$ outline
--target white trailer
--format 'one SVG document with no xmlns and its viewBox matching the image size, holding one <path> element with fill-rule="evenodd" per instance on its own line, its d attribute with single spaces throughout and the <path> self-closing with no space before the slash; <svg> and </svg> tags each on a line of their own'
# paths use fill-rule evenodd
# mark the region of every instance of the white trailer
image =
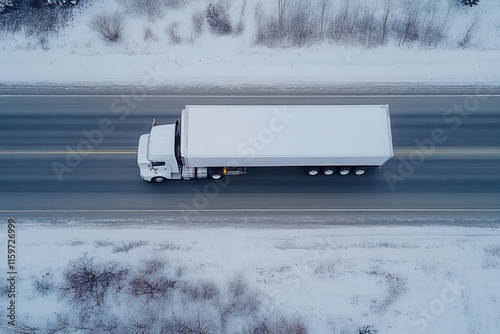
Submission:
<svg viewBox="0 0 500 334">
<path fill-rule="evenodd" d="M 393 156 L 393 152 L 389 109 L 389 105 L 303 105 L 287 106 L 259 105 L 255 106 L 243 105 L 188 105 L 181 112 L 180 123 L 164 125 L 153 125 L 149 134 L 145 134 L 140 137 L 137 157 L 142 180 L 161 182 L 167 179 L 220 178 L 226 175 L 235 175 L 246 174 L 246 167 L 270 167 L 303 166 L 309 175 L 325 174 L 330 175 L 336 172 L 342 175 L 353 174 L 362 175 L 371 167 L 380 167 Z"/>
</svg>

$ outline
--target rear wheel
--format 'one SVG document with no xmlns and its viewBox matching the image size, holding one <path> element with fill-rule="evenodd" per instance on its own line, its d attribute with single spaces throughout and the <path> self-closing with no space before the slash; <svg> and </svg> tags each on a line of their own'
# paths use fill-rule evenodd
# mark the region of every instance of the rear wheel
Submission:
<svg viewBox="0 0 500 334">
<path fill-rule="evenodd" d="M 151 180 L 157 183 L 161 183 L 165 181 L 165 178 L 163 177 L 156 177 Z"/>
<path fill-rule="evenodd" d="M 356 168 L 354 171 L 355 175 L 362 175 L 366 173 L 366 170 L 363 168 Z"/>
<path fill-rule="evenodd" d="M 215 173 L 211 175 L 211 178 L 215 180 L 218 180 L 222 178 L 222 175 L 218 173 Z"/>
<path fill-rule="evenodd" d="M 343 175 L 347 175 L 351 172 L 351 168 L 349 167 L 341 167 L 339 170 L 339 174 L 345 176 Z"/>
<path fill-rule="evenodd" d="M 333 167 L 324 167 L 322 170 L 323 174 L 326 175 L 331 175 L 335 173 L 335 168 Z"/>
<path fill-rule="evenodd" d="M 306 169 L 307 173 L 312 176 L 318 175 L 319 173 L 319 168 L 314 167 L 310 167 Z"/>
</svg>

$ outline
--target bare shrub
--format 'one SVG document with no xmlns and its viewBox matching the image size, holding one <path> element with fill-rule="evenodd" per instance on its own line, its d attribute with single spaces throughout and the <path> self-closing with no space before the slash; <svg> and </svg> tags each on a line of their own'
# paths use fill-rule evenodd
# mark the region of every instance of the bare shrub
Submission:
<svg viewBox="0 0 500 334">
<path fill-rule="evenodd" d="M 116 253 L 123 252 L 127 252 L 135 248 L 141 247 L 147 245 L 148 243 L 149 242 L 142 240 L 138 240 L 140 241 L 135 241 L 121 242 L 121 244 L 113 246 L 113 252 Z"/>
<path fill-rule="evenodd" d="M 489 254 L 495 257 L 500 257 L 500 245 L 491 245 L 489 246 L 484 248 L 484 251 Z"/>
<path fill-rule="evenodd" d="M 62 313 L 56 312 L 55 314 L 55 318 L 53 319 L 47 319 L 46 326 L 46 332 L 49 333 L 69 333 L 72 326 L 70 318 L 68 314 L 66 313 Z"/>
<path fill-rule="evenodd" d="M 248 289 L 248 283 L 240 274 L 232 279 L 228 282 L 228 290 L 230 294 L 230 296 L 234 298 L 238 298 L 245 295 Z"/>
<path fill-rule="evenodd" d="M 253 314 L 258 311 L 258 309 L 261 303 L 258 292 L 254 289 L 250 289 L 246 280 L 240 275 L 230 280 L 227 285 L 227 289 L 225 294 L 220 296 L 216 301 L 215 305 L 217 309 L 222 327 L 225 328 L 230 317 L 235 316 L 248 316 Z"/>
<path fill-rule="evenodd" d="M 158 41 L 158 36 L 152 31 L 151 26 L 150 28 L 149 26 L 144 28 L 144 41 L 147 42 L 151 42 L 149 41 L 156 42 Z"/>
<path fill-rule="evenodd" d="M 93 258 L 89 258 L 85 255 L 70 262 L 66 267 L 64 271 L 64 281 L 60 289 L 64 296 L 69 298 L 76 303 L 83 303 L 96 306 L 103 304 L 110 289 L 114 288 L 119 291 L 128 271 L 125 269 L 119 268 L 118 265 L 110 262 L 101 264 L 95 262 Z"/>
<path fill-rule="evenodd" d="M 220 1 L 209 3 L 205 11 L 205 15 L 208 23 L 212 32 L 217 35 L 226 35 L 232 33 L 232 27 L 231 23 L 229 19 L 228 10 L 227 6 Z"/>
<path fill-rule="evenodd" d="M 358 330 L 358 334 L 377 334 L 378 332 L 379 331 L 375 329 L 373 325 L 367 325 L 360 327 Z"/>
<path fill-rule="evenodd" d="M 158 256 L 157 256 L 142 261 L 141 267 L 140 268 L 140 272 L 145 273 L 143 274 L 149 275 L 157 273 L 166 267 L 167 263 L 168 262 L 164 259 Z"/>
<path fill-rule="evenodd" d="M 90 24 L 91 29 L 99 33 L 104 40 L 112 42 L 118 42 L 122 36 L 124 25 L 124 18 L 123 14 L 119 12 L 115 12 L 114 14 L 104 13 L 96 15 L 91 21 Z"/>
<path fill-rule="evenodd" d="M 175 270 L 175 274 L 177 278 L 181 278 L 179 277 L 183 276 L 187 269 L 187 267 L 182 265 L 179 265 Z"/>
<path fill-rule="evenodd" d="M 38 334 L 40 329 L 41 328 L 34 326 L 36 325 L 30 325 L 21 321 L 16 321 L 16 325 L 11 332 L 13 334 Z"/>
<path fill-rule="evenodd" d="M 197 36 L 201 35 L 203 30 L 203 25 L 205 17 L 205 15 L 203 11 L 201 10 L 197 10 L 199 11 L 195 11 L 192 15 L 192 23 L 194 35 Z"/>
<path fill-rule="evenodd" d="M 238 35 L 237 36 L 242 34 L 245 28 L 245 26 L 243 20 L 240 20 L 236 26 L 234 30 L 234 35 Z"/>
<path fill-rule="evenodd" d="M 198 307 L 191 310 L 184 310 L 181 312 L 174 312 L 172 319 L 168 322 L 166 322 L 162 331 L 166 333 L 187 334 L 204 334 L 221 333 L 220 326 L 215 319 L 216 319 L 209 309 Z"/>
<path fill-rule="evenodd" d="M 154 21 L 164 15 L 162 0 L 133 0 L 134 6 L 133 6 L 136 13 L 143 16 L 147 17 L 149 20 Z"/>
<path fill-rule="evenodd" d="M 179 44 L 182 42 L 182 38 L 180 36 L 178 32 L 178 24 L 179 23 L 175 22 L 171 24 L 170 24 L 167 29 L 167 33 L 172 44 Z"/>
<path fill-rule="evenodd" d="M 303 319 L 299 317 L 287 317 L 283 315 L 273 315 L 266 318 L 255 321 L 246 326 L 239 334 L 305 334 L 309 333 L 308 327 Z"/>
<path fill-rule="evenodd" d="M 70 241 L 69 240 L 67 244 L 71 246 L 77 246 L 84 245 L 85 243 L 85 242 L 78 238 L 75 238 Z"/>
<path fill-rule="evenodd" d="M 175 251 L 181 250 L 181 248 L 180 246 L 173 243 L 163 243 L 159 245 L 159 249 L 160 251 L 171 250 L 177 250 Z"/>
<path fill-rule="evenodd" d="M 198 281 L 185 282 L 181 287 L 181 291 L 185 294 L 191 299 L 195 301 L 204 300 L 209 300 L 214 299 L 218 297 L 220 293 L 220 289 L 214 281 L 210 280 L 200 280 Z"/>
<path fill-rule="evenodd" d="M 170 292 L 176 285 L 176 281 L 175 281 L 163 276 L 149 276 L 145 274 L 138 274 L 133 277 L 129 284 L 131 293 L 134 296 L 145 296 L 148 300 L 155 299 L 163 299 L 167 297 Z"/>
<path fill-rule="evenodd" d="M 263 19 L 258 25 L 255 40 L 256 45 L 264 45 L 270 47 L 274 47 L 278 46 L 282 43 L 283 39 L 283 35 L 279 28 L 278 19 L 271 17 Z"/>
<path fill-rule="evenodd" d="M 186 0 L 121 0 L 129 12 L 137 16 L 141 17 L 145 17 L 151 21 L 155 21 L 160 18 L 164 16 L 167 8 L 175 8 L 180 7 L 186 3 Z"/>
<path fill-rule="evenodd" d="M 95 247 L 102 248 L 100 247 L 105 247 L 113 245 L 113 242 L 106 240 L 98 240 L 94 242 Z M 90 47 L 90 44 L 89 46 L 85 45 L 87 46 L 85 47 Z"/>
<path fill-rule="evenodd" d="M 73 324 L 72 330 L 65 333 L 96 333 L 117 334 L 121 334 L 125 332 L 125 327 L 119 318 L 107 309 L 102 307 L 97 308 L 83 308 L 78 311 L 80 311 L 72 322 Z"/>
<path fill-rule="evenodd" d="M 161 331 L 156 330 L 160 317 L 154 312 L 149 311 L 141 312 L 141 314 L 135 315 L 129 318 L 128 324 L 127 328 L 129 328 L 129 332 L 132 333 L 142 334 L 143 333 L 158 333 Z"/>
<path fill-rule="evenodd" d="M 55 283 L 54 285 L 53 279 L 49 272 L 44 274 L 40 278 L 34 277 L 33 285 L 33 289 L 35 293 L 41 296 L 45 296 L 53 292 L 55 288 Z"/>
</svg>

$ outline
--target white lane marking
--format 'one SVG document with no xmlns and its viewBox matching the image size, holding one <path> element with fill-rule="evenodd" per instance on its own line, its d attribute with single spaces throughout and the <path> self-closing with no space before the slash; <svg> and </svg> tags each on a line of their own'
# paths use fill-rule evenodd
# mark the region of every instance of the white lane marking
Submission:
<svg viewBox="0 0 500 334">
<path fill-rule="evenodd" d="M 408 155 L 420 153 L 424 155 L 437 156 L 453 156 L 462 157 L 466 156 L 468 157 L 475 156 L 479 157 L 492 156 L 500 156 L 500 148 L 492 147 L 471 147 L 463 148 L 465 147 L 453 148 L 448 147 L 444 148 L 434 148 L 431 152 L 427 152 L 426 149 L 416 148 L 411 148 L 395 149 L 393 153 L 397 156 L 408 156 Z"/>
<path fill-rule="evenodd" d="M 355 212 L 462 212 L 500 212 L 500 209 L 476 209 L 472 208 L 468 209 L 462 208 L 382 208 L 354 208 L 332 209 L 325 208 L 307 209 L 309 208 L 299 209 L 293 209 L 198 209 L 154 209 L 150 210 L 142 209 L 112 209 L 108 210 L 104 209 L 95 209 L 59 210 L 55 209 L 11 210 L 0 210 L 0 213 L 31 213 L 35 212 L 44 213 L 64 213 L 71 212 L 90 213 L 94 212 L 125 213 L 137 212 L 146 213 L 180 213 L 184 212 L 213 213 L 228 213 L 267 212 L 271 213 L 276 212 Z"/>
</svg>

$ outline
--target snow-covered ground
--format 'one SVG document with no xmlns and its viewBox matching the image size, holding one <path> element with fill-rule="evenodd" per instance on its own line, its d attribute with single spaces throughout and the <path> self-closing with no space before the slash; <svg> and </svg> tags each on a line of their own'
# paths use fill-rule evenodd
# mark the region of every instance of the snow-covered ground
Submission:
<svg viewBox="0 0 500 334">
<path fill-rule="evenodd" d="M 328 228 L 289 229 L 213 228 L 116 228 L 44 227 L 19 222 L 16 229 L 17 271 L 17 320 L 44 328 L 47 317 L 55 318 L 55 312 L 65 312 L 71 305 L 55 290 L 44 296 L 34 290 L 34 281 L 50 276 L 50 283 L 61 284 L 63 270 L 70 262 L 85 254 L 99 262 L 111 261 L 132 269 L 152 258 L 163 260 L 168 264 L 161 270 L 171 277 L 176 268 L 182 268 L 181 280 L 212 280 L 221 287 L 232 277 L 240 275 L 246 279 L 250 288 L 258 290 L 263 302 L 259 310 L 261 317 L 278 309 L 282 313 L 301 317 L 308 326 L 311 333 L 357 333 L 358 328 L 364 325 L 372 325 L 381 333 L 463 333 L 494 334 L 500 332 L 500 231 L 496 228 L 482 228 L 415 226 L 370 227 L 364 226 L 339 226 Z M 114 252 L 115 247 L 132 241 L 137 241 L 136 247 L 126 252 Z M 1 319 L 5 326 L 7 299 L 2 295 Z M 122 317 L 130 320 L 130 312 L 123 312 Z M 4 250 L 6 235 L 2 232 L 2 245 Z M 113 304 L 113 311 L 121 307 Z"/>
<path fill-rule="evenodd" d="M 79 314 L 55 288 L 44 295 L 34 288 L 37 281 L 49 286 L 62 284 L 64 270 L 70 262 L 86 254 L 98 262 L 113 261 L 132 272 L 153 257 L 166 262 L 161 272 L 184 281 L 204 279 L 213 281 L 222 288 L 235 275 L 244 276 L 250 287 L 259 290 L 262 300 L 258 315 L 263 317 L 277 310 L 286 314 L 302 316 L 312 333 L 357 333 L 359 326 L 372 325 L 382 333 L 463 333 L 492 334 L 500 333 L 500 233 L 497 228 L 411 226 L 371 227 L 350 226 L 315 229 L 188 228 L 176 229 L 161 226 L 93 229 L 44 227 L 19 222 L 16 231 L 16 312 L 19 322 L 45 328 L 48 317 L 55 325 L 56 316 L 69 310 Z M 97 13 L 123 8 L 123 0 L 94 0 L 58 35 L 42 40 L 22 33 L 0 35 L 0 83 L 102 84 L 142 84 L 159 86 L 214 85 L 278 85 L 415 82 L 425 84 L 500 84 L 500 2 L 496 0 L 481 0 L 478 7 L 457 11 L 450 24 L 447 41 L 436 47 L 409 46 L 399 47 L 391 40 L 386 47 L 367 48 L 324 41 L 301 47 L 285 47 L 271 48 L 255 45 L 254 9 L 259 0 L 246 0 L 245 29 L 240 35 L 216 36 L 210 33 L 206 22 L 201 36 L 192 36 L 191 16 L 194 11 L 204 9 L 209 1 L 191 1 L 184 6 L 168 10 L 154 21 L 127 11 L 123 38 L 117 43 L 104 42 L 88 24 Z M 466 50 L 456 47 L 476 14 L 481 19 Z M 6 328 L 8 283 L 2 275 L 1 331 Z M 110 312 L 114 312 L 124 321 L 133 321 L 130 313 L 122 312 L 124 305 L 137 309 L 120 299 L 114 299 Z M 228 1 L 233 22 L 239 21 L 243 0 Z M 181 42 L 173 45 L 165 29 L 176 21 Z M 1 232 L 1 268 L 6 268 L 6 234 Z M 117 246 L 143 240 L 127 252 L 114 252 Z M 144 41 L 144 31 L 149 26 L 154 37 Z"/>
<path fill-rule="evenodd" d="M 252 84 L 279 84 L 302 83 L 312 84 L 376 82 L 403 82 L 468 84 L 500 82 L 500 25 L 497 19 L 500 15 L 500 3 L 495 0 L 481 0 L 479 6 L 472 8 L 454 7 L 446 28 L 447 38 L 436 47 L 399 45 L 395 39 L 389 39 L 388 46 L 369 48 L 329 41 L 314 41 L 303 47 L 281 47 L 271 48 L 255 45 L 256 26 L 255 9 L 260 2 L 266 16 L 276 12 L 276 3 L 253 0 L 226 1 L 233 25 L 240 21 L 244 22 L 244 29 L 239 35 L 217 36 L 210 32 L 206 21 L 200 35 L 193 34 L 192 14 L 205 8 L 208 1 L 188 1 L 180 7 L 168 8 L 153 20 L 127 10 L 123 0 L 93 1 L 88 2 L 66 28 L 62 29 L 57 36 L 49 36 L 46 40 L 35 36 L 27 37 L 22 33 L 0 35 L 0 80 L 4 83 L 30 83 L 37 82 L 62 83 L 143 84 L 153 85 L 220 84 L 229 85 Z M 113 13 L 118 9 L 125 14 L 123 37 L 115 43 L 105 41 L 88 26 L 94 16 L 103 12 Z M 476 16 L 478 23 L 472 31 L 470 44 L 464 49 L 457 46 Z M 167 30 L 175 22 L 180 43 L 173 44 Z M 332 0 L 332 16 L 341 1 Z M 145 40 L 145 29 L 150 29 L 152 37 Z M 395 7 L 393 16 L 401 15 L 401 8 Z M 151 69 L 161 74 L 151 80 Z M 450 0 L 441 0 L 441 6 L 446 6 Z M 381 5 L 376 5 L 379 13 L 383 14 Z"/>
</svg>

